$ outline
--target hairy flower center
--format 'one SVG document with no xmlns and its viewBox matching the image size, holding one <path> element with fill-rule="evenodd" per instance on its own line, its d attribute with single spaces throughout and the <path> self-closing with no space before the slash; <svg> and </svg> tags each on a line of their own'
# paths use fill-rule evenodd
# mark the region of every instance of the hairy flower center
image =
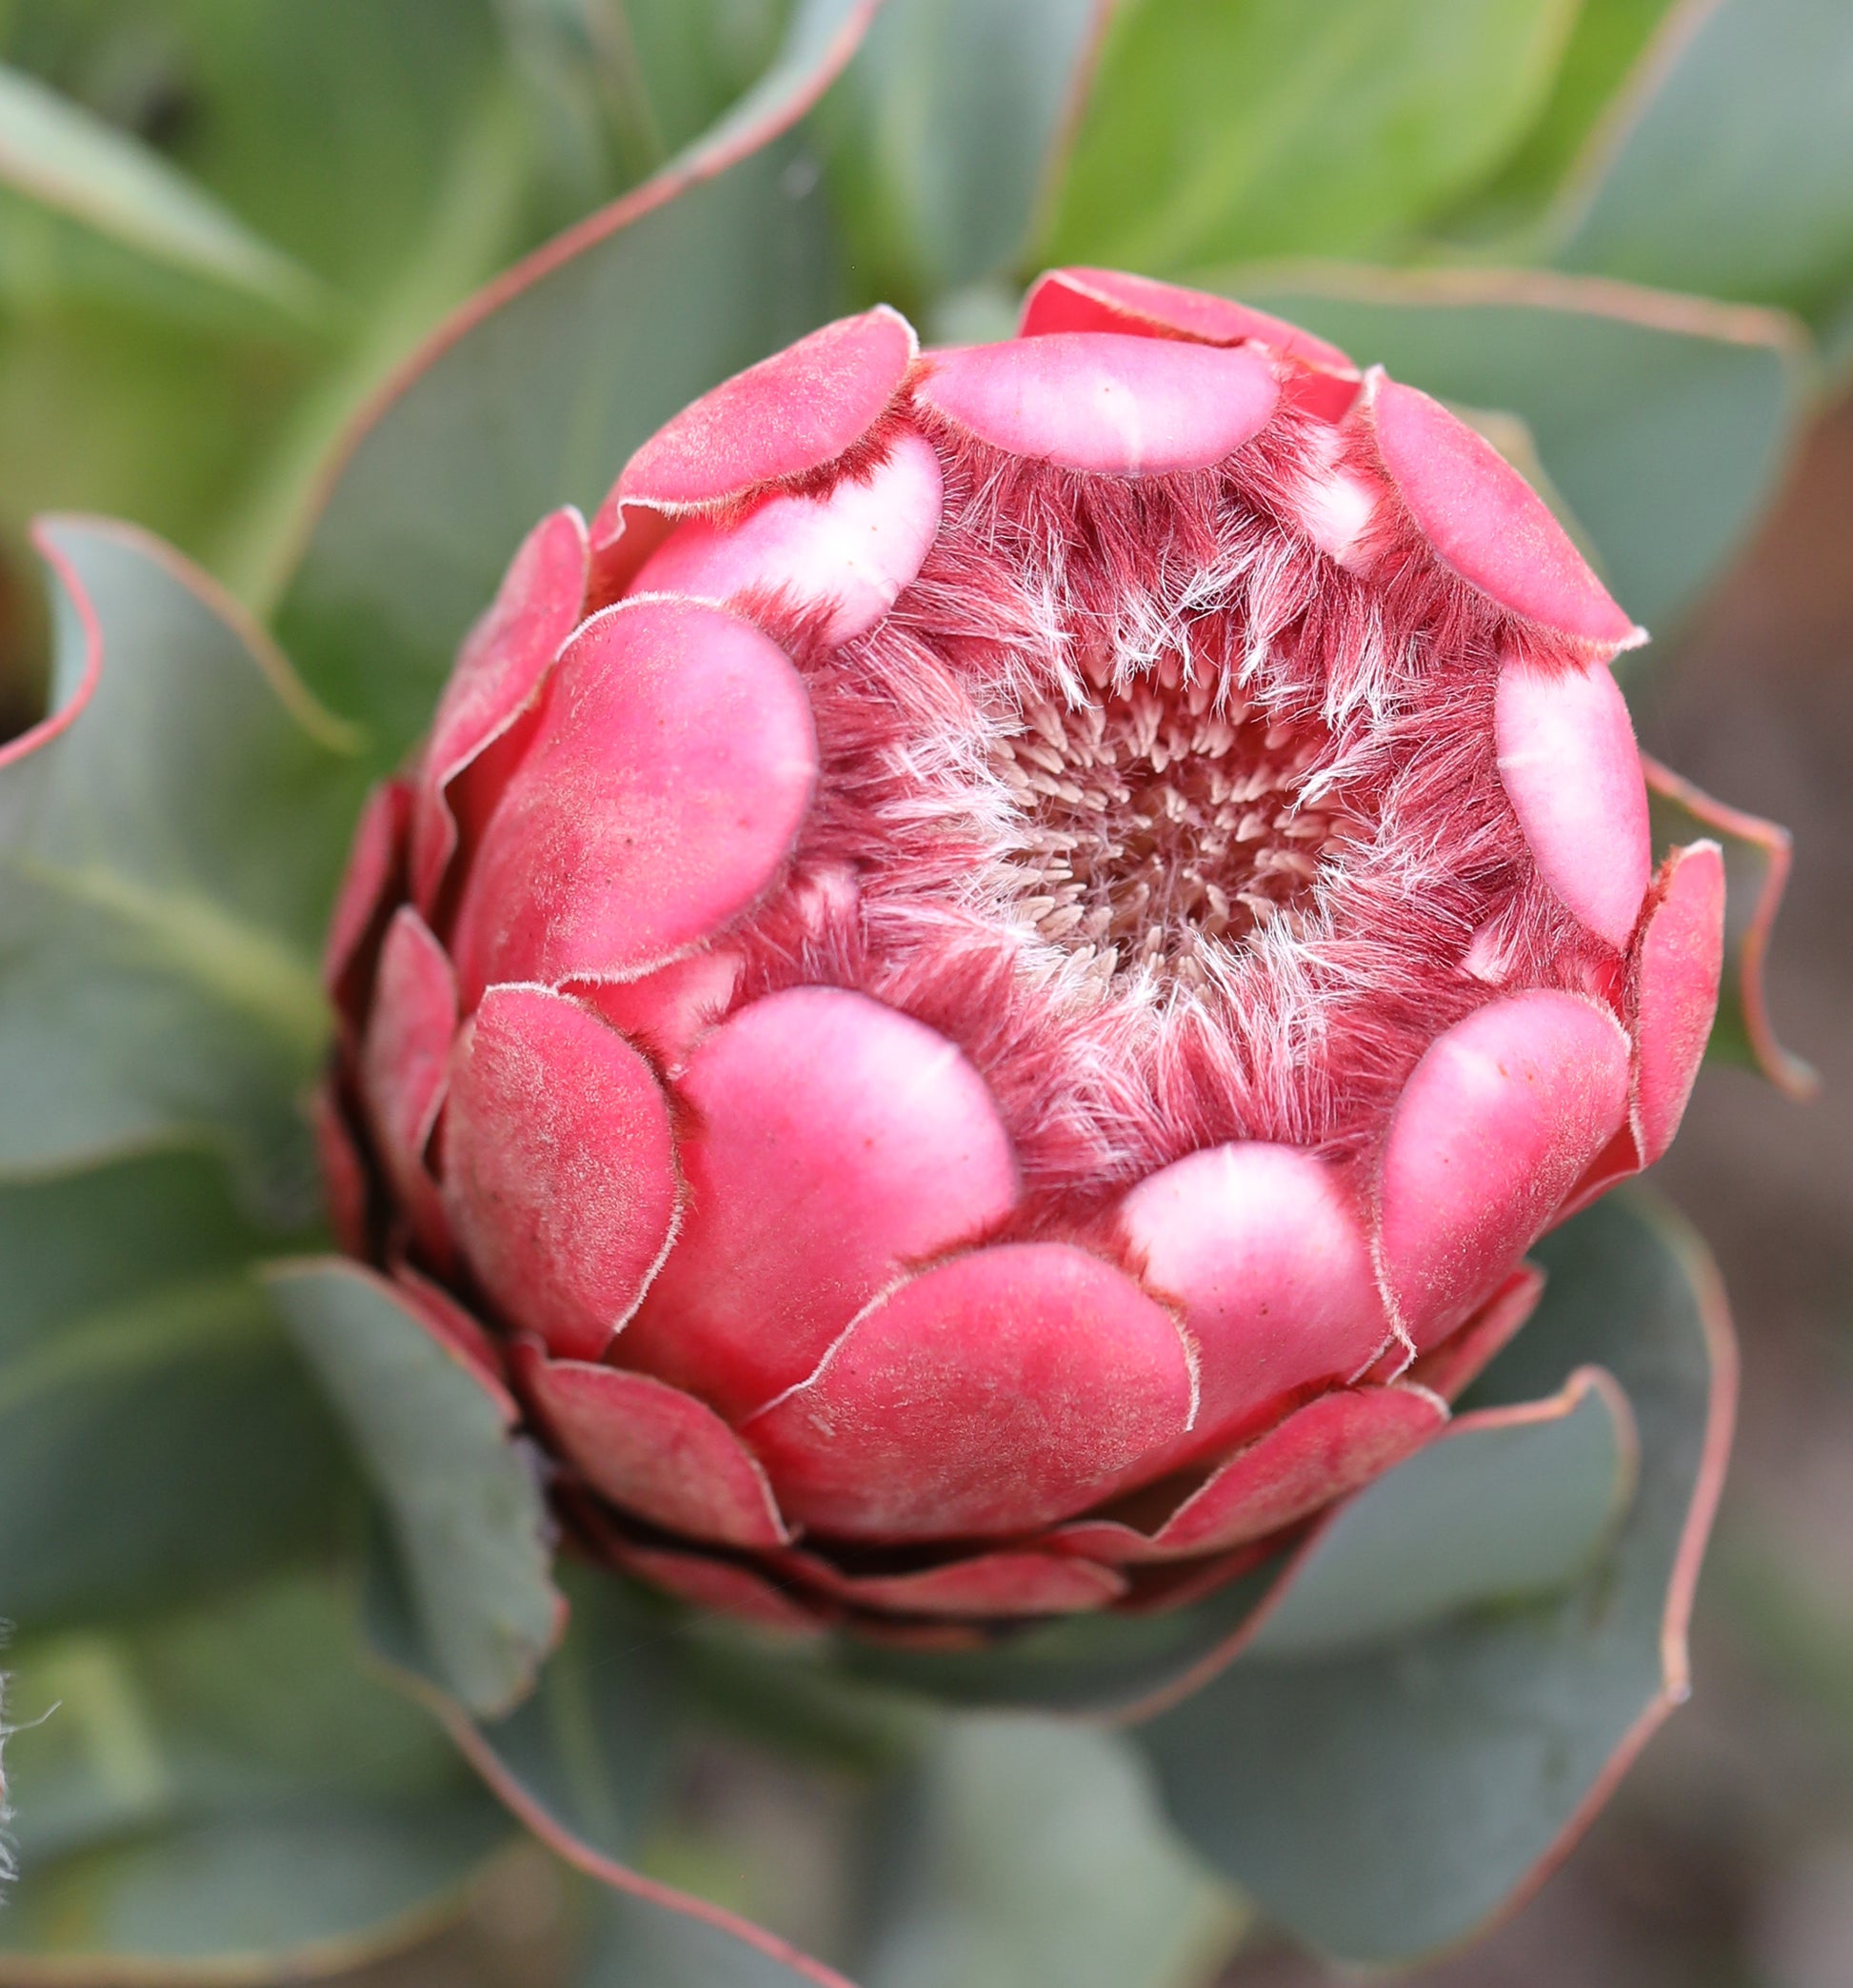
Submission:
<svg viewBox="0 0 1853 1988">
<path fill-rule="evenodd" d="M 1186 684 L 1173 658 L 1122 687 L 1097 682 L 1090 701 L 1074 707 L 1045 701 L 1025 705 L 1020 730 L 997 743 L 992 764 L 1022 810 L 1013 863 L 1024 878 L 1018 910 L 1045 938 L 1086 956 L 1103 981 L 1157 968 L 1192 984 L 1205 979 L 1206 947 L 1230 946 L 1308 898 L 1322 859 L 1352 827 L 1341 811 L 1306 800 L 1305 781 L 1330 742 L 1318 721 L 1280 722 L 1199 680 Z"/>
</svg>

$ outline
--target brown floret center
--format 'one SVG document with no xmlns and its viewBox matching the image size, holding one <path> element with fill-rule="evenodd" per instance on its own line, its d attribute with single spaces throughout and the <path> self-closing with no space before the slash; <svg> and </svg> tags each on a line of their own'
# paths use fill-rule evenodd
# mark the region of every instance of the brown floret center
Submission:
<svg viewBox="0 0 1853 1988">
<path fill-rule="evenodd" d="M 1023 880 L 1017 910 L 1046 939 L 1078 953 L 1104 982 L 1154 969 L 1194 984 L 1205 979 L 1211 947 L 1234 948 L 1282 915 L 1292 915 L 1310 899 L 1321 865 L 1355 826 L 1342 811 L 1308 795 L 1308 779 L 1328 756 L 1330 735 L 1315 718 L 1284 719 L 1262 711 L 1226 689 L 1219 697 L 1205 675 L 1188 682 L 1175 656 L 1120 685 L 1105 659 L 1088 670 L 1090 696 L 1079 705 L 1040 700 L 1024 706 L 1019 728 L 998 739 L 992 764 L 1020 809 L 1013 861 Z"/>
</svg>

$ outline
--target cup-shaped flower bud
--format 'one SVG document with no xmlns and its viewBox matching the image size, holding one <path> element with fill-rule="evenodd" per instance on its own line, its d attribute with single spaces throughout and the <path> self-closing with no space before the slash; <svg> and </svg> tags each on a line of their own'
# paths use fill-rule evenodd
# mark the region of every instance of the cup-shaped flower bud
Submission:
<svg viewBox="0 0 1853 1988">
<path fill-rule="evenodd" d="M 1643 774 L 1610 660 L 1640 634 L 1517 472 L 1441 405 L 1259 311 L 1142 279 L 1075 269 L 1043 279 L 1012 341 L 933 352 L 885 308 L 828 327 L 722 386 L 643 445 L 589 527 L 568 509 L 539 523 L 463 650 L 423 751 L 366 814 L 330 943 L 330 986 L 345 1020 L 322 1123 L 344 1240 L 478 1327 L 548 1455 L 562 1515 L 587 1548 L 679 1594 L 762 1619 L 927 1629 L 1196 1595 L 1428 1440 L 1537 1295 L 1524 1254 L 1543 1229 L 1665 1149 L 1688 1092 L 1717 996 L 1723 870 L 1707 844 L 1652 869 Z"/>
</svg>

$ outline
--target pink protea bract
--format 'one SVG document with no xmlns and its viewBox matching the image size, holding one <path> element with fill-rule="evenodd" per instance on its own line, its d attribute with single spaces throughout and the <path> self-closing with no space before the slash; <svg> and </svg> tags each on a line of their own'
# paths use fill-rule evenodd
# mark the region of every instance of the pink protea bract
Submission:
<svg viewBox="0 0 1853 1988">
<path fill-rule="evenodd" d="M 1443 406 L 1272 317 L 1144 279 L 1076 269 L 1039 282 L 1014 341 L 927 353 L 886 308 L 829 326 L 714 390 L 640 447 L 589 528 L 568 508 L 539 523 L 463 650 L 420 757 L 368 810 L 330 939 L 329 982 L 345 1023 L 322 1124 L 343 1240 L 392 1270 L 423 1315 L 516 1389 L 580 1544 L 707 1606 L 876 1629 L 1151 1605 L 1203 1591 L 1424 1443 L 1537 1297 L 1524 1253 L 1541 1231 L 1665 1148 L 1691 1085 L 1719 991 L 1723 865 L 1704 842 L 1652 870 L 1644 776 L 1610 659 L 1642 637 L 1518 473 Z"/>
</svg>

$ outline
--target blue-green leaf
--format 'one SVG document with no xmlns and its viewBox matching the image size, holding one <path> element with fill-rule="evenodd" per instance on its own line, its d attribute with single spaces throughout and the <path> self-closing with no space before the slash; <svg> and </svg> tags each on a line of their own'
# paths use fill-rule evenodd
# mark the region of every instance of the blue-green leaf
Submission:
<svg viewBox="0 0 1853 1988">
<path fill-rule="evenodd" d="M 358 802 L 358 774 L 338 729 L 314 707 L 271 646 L 179 556 L 130 527 L 57 518 L 41 527 L 40 544 L 58 579 L 53 716 L 0 753 L 0 1077 L 9 1103 L 0 1120 L 0 1177 L 43 1173 L 164 1144 L 209 1144 L 227 1152 L 271 1212 L 300 1221 L 314 1202 L 302 1096 L 320 1060 L 329 1024 L 316 970 L 322 924 Z"/>
<path fill-rule="evenodd" d="M 1644 1196 L 1604 1202 L 1539 1245 L 1551 1277 L 1542 1309 L 1478 1385 L 1473 1399 L 1488 1407 L 1533 1399 L 1579 1365 L 1603 1363 L 1621 1379 L 1635 1411 L 1641 1444 L 1640 1488 L 1606 1554 L 1559 1597 L 1461 1614 L 1358 1650 L 1238 1660 L 1195 1695 L 1138 1731 L 1157 1766 L 1170 1814 L 1205 1856 L 1302 1938 L 1346 1961 L 1400 1961 L 1464 1938 L 1549 1862 L 1662 1718 L 1687 1691 L 1684 1628 L 1729 1435 L 1735 1363 L 1716 1277 L 1695 1238 Z"/>
<path fill-rule="evenodd" d="M 1244 1921 L 1235 1903 L 1176 1839 L 1159 1808 L 1146 1764 L 1122 1737 L 1064 1720 L 971 1715 L 939 1721 L 881 1839 L 867 1954 L 859 1972 L 867 1988 L 1020 1988 L 1046 1982 L 1067 1988 L 1183 1988 L 1205 1980 L 1231 1948 Z"/>
<path fill-rule="evenodd" d="M 1462 1612 L 1561 1592 L 1592 1564 L 1624 1511 L 1634 1486 L 1636 1441 L 1626 1398 L 1602 1369 L 1584 1369 L 1557 1397 L 1468 1417 L 1350 1501 L 1321 1534 L 1247 1644 L 1245 1660 L 1299 1657 L 1378 1642 Z"/>
<path fill-rule="evenodd" d="M 166 1606 L 329 1545 L 351 1481 L 343 1464 L 338 1435 L 252 1274 L 251 1259 L 265 1245 L 204 1155 L 163 1155 L 36 1183 L 0 1187 L 0 1617 L 29 1635 L 53 1624 Z"/>
<path fill-rule="evenodd" d="M 130 1628 L 23 1640 L 10 1655 L 8 1778 L 20 1881 L 0 1917 L 0 1977 L 21 1962 L 62 1979 L 297 1978 L 349 1963 L 407 1938 L 456 1904 L 468 1874 L 512 1835 L 508 1819 L 473 1782 L 430 1724 L 362 1668 L 349 1606 L 326 1580 L 305 1577 L 249 1590 L 207 1609 L 156 1618 Z"/>
<path fill-rule="evenodd" d="M 0 67 L 0 182 L 51 211 L 82 224 L 143 256 L 297 316 L 313 316 L 322 306 L 320 288 L 312 277 L 152 151 L 15 69 Z"/>
<path fill-rule="evenodd" d="M 1644 57 L 1631 89 L 1563 201 L 1556 258 L 1560 266 L 1696 293 L 1776 303 L 1814 315 L 1837 304 L 1853 288 L 1853 34 L 1843 0 L 1684 0 Z"/>
<path fill-rule="evenodd" d="M 1197 0 L 1133 0 L 1116 11 L 1056 209 L 1046 259 L 1110 264 L 1158 273 L 1239 256 L 1362 252 L 1405 232 L 1463 191 L 1512 149 L 1543 104 L 1576 10 L 1570 0 L 1330 0 L 1311 10 L 1299 0 L 1251 0 L 1207 9 Z"/>
<path fill-rule="evenodd" d="M 1014 272 L 1029 250 L 1031 232 L 1045 200 L 1086 55 L 1099 34 L 1104 9 L 1093 0 L 888 0 L 821 119 L 829 134 L 833 190 L 848 229 L 858 287 L 866 297 L 917 309 L 945 293 Z"/>
<path fill-rule="evenodd" d="M 499 1714 L 524 1697 L 563 1626 L 565 1603 L 550 1580 L 551 1531 L 536 1470 L 511 1437 L 515 1405 L 501 1388 L 438 1338 L 385 1280 L 350 1262 L 325 1258 L 272 1266 L 266 1278 L 305 1355 L 341 1416 L 384 1511 L 422 1641 L 445 1684 L 472 1711 Z"/>
</svg>

